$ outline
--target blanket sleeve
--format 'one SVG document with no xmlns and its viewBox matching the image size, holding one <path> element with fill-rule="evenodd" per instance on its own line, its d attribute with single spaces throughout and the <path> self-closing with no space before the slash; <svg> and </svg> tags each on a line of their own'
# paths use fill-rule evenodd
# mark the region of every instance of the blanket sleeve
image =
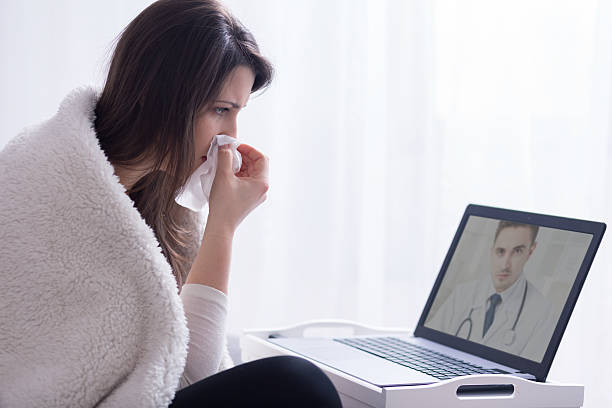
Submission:
<svg viewBox="0 0 612 408">
<path fill-rule="evenodd" d="M 0 150 L 0 278 L 0 407 L 87 407 L 114 408 L 129 407 L 166 408 L 172 400 L 185 366 L 188 343 L 188 328 L 176 281 L 152 230 L 139 213 L 100 146 L 93 123 L 97 92 L 90 88 L 76 89 L 65 98 L 56 114 L 40 124 L 27 128 Z"/>
</svg>

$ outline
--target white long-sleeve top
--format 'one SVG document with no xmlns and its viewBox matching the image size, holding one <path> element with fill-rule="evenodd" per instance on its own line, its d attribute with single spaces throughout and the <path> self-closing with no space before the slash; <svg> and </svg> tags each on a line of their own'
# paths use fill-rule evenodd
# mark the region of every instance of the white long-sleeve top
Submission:
<svg viewBox="0 0 612 408">
<path fill-rule="evenodd" d="M 222 292 L 212 287 L 200 284 L 184 284 L 180 294 L 187 321 L 189 337 L 188 353 L 184 372 L 180 379 L 179 388 L 184 387 L 232 366 L 232 362 L 227 351 L 226 334 L 227 296 Z"/>
</svg>

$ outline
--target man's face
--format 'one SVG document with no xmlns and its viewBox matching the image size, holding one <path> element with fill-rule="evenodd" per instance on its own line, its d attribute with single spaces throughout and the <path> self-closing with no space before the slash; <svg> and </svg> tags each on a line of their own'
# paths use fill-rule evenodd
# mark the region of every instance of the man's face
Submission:
<svg viewBox="0 0 612 408">
<path fill-rule="evenodd" d="M 500 231 L 498 236 L 491 250 L 492 270 L 492 279 L 493 285 L 498 293 L 502 292 L 512 286 L 520 276 L 522 274 L 523 268 L 536 246 L 534 241 L 532 245 L 531 229 L 527 227 L 506 227 Z"/>
</svg>

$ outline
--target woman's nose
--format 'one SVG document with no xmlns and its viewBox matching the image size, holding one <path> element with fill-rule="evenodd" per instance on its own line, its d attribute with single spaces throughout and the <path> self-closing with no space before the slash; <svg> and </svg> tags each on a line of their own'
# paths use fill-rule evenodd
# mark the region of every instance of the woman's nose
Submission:
<svg viewBox="0 0 612 408">
<path fill-rule="evenodd" d="M 230 120 L 224 127 L 221 133 L 230 136 L 234 138 L 237 138 L 237 125 L 236 120 Z"/>
</svg>

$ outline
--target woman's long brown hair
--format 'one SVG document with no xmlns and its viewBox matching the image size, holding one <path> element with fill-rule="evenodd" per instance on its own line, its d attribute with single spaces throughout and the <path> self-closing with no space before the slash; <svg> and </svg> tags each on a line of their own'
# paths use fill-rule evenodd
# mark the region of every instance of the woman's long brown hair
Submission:
<svg viewBox="0 0 612 408">
<path fill-rule="evenodd" d="M 189 256 L 197 245 L 195 232 L 187 227 L 194 214 L 175 203 L 174 198 L 189 177 L 194 165 L 194 129 L 196 116 L 216 99 L 228 74 L 235 68 L 242 65 L 251 68 L 256 77 L 251 92 L 267 87 L 272 79 L 272 66 L 260 53 L 253 35 L 215 0 L 160 0 L 147 7 L 123 31 L 114 52 L 104 87 L 95 109 L 95 128 L 101 147 L 113 165 L 126 166 L 148 164 L 151 170 L 127 192 L 147 224 L 152 228 L 171 267 L 180 290 L 192 261 Z"/>
</svg>

